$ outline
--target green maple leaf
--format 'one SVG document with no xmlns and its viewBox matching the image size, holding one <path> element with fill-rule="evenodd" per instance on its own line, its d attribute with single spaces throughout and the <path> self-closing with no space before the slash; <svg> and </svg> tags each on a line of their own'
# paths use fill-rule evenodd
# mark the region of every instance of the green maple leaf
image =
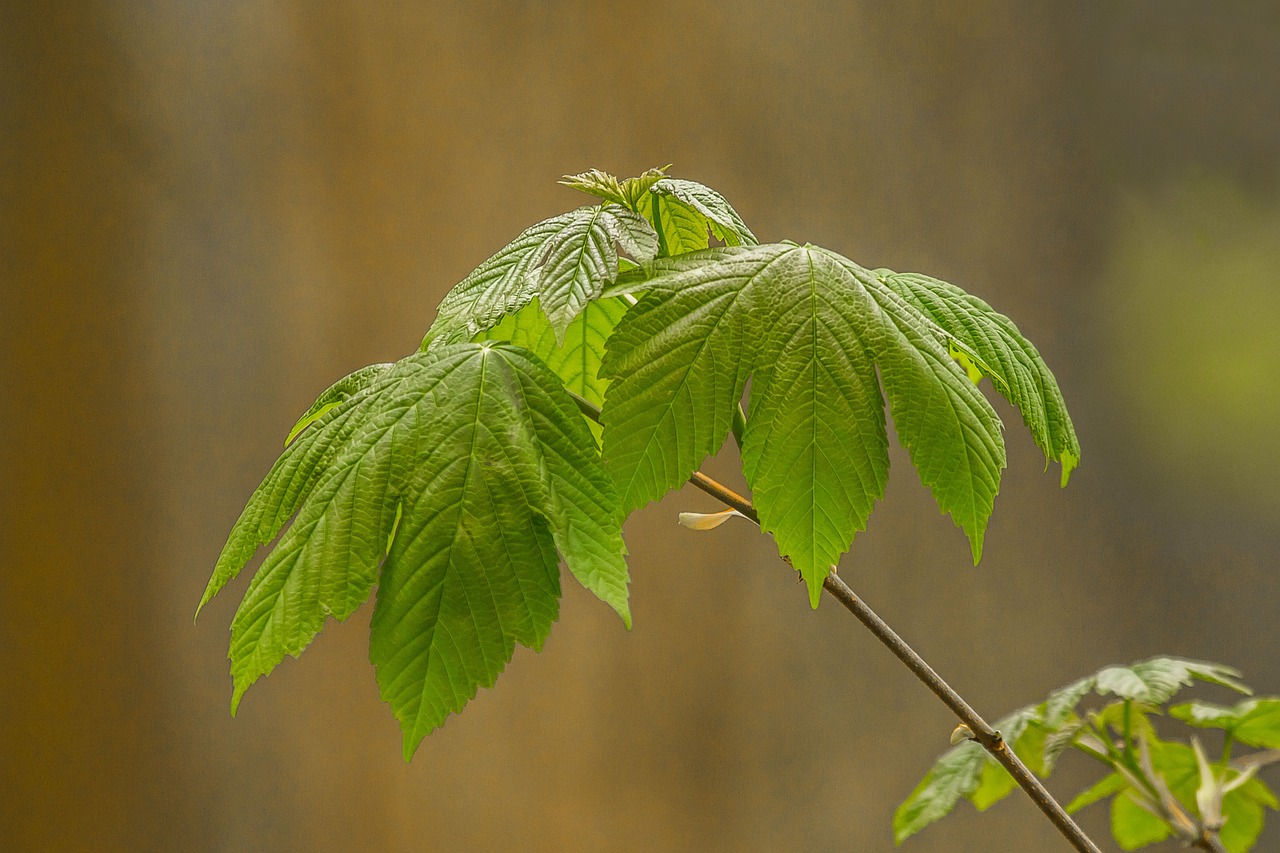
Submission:
<svg viewBox="0 0 1280 853">
<path fill-rule="evenodd" d="M 685 480 L 724 441 L 748 378 L 752 378 L 751 402 L 743 440 L 743 466 L 763 527 L 806 580 L 815 607 L 825 575 L 865 525 L 874 503 L 883 496 L 888 468 L 885 397 L 901 440 L 938 503 L 969 534 L 976 562 L 1005 459 L 998 417 L 947 349 L 945 330 L 869 272 L 829 250 L 789 243 L 709 250 L 653 262 L 648 279 L 634 282 L 646 292 L 609 339 L 601 375 L 612 380 L 603 405 L 604 455 L 628 512 L 656 499 Z"/>
<path fill-rule="evenodd" d="M 491 343 L 442 346 L 384 368 L 305 427 L 255 492 L 230 537 L 204 598 L 206 602 L 237 572 L 259 544 L 268 541 L 297 513 L 251 582 L 232 624 L 233 713 L 246 689 L 289 655 L 299 656 L 330 616 L 345 620 L 379 584 L 370 650 L 382 692 L 403 727 L 406 759 L 425 735 L 464 705 L 480 686 L 491 686 L 518 643 L 539 649 L 558 612 L 557 550 L 576 578 L 630 623 L 619 509 L 614 490 L 577 408 L 554 374 L 525 350 Z"/>
</svg>

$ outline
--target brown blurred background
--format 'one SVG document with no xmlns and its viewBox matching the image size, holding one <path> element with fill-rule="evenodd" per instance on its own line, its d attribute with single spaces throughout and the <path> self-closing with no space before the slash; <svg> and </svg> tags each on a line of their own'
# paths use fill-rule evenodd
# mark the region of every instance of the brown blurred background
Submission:
<svg viewBox="0 0 1280 853">
<path fill-rule="evenodd" d="M 367 608 L 254 688 L 233 722 L 225 655 L 228 625 L 248 573 L 192 625 L 191 615 L 227 531 L 296 417 L 327 384 L 357 367 L 412 352 L 444 291 L 526 225 L 584 201 L 554 182 L 563 173 L 597 166 L 625 176 L 658 164 L 722 190 L 762 239 L 816 241 L 869 265 L 928 272 L 964 286 L 1013 316 L 1058 373 L 1084 444 L 1083 466 L 1064 492 L 1007 406 L 1010 465 L 978 569 L 961 534 L 936 510 L 900 451 L 887 497 L 843 564 L 845 578 L 973 702 L 993 718 L 1099 666 L 1166 652 L 1235 664 L 1261 690 L 1279 694 L 1280 334 L 1280 6 L 1186 2 L 1050 4 L 1008 1 L 954 4 L 842 3 L 4 4 L 0 22 L 0 361 L 6 391 L 0 439 L 0 845 L 8 850 L 891 850 L 890 814 L 947 742 L 950 715 L 844 612 L 828 603 L 814 614 L 767 541 L 739 526 L 699 535 L 675 527 L 675 512 L 712 506 L 687 489 L 629 520 L 635 630 L 568 581 L 562 617 L 540 656 L 521 649 L 498 684 L 427 740 L 409 766 L 367 660 Z M 1067 849 L 1020 794 L 980 817 L 967 805 L 902 848 L 907 851 Z M 1095 776 L 1071 760 L 1050 784 L 1068 798 Z M 1110 849 L 1105 807 L 1083 816 Z M 710 468 L 737 483 L 731 447 Z M 1258 849 L 1280 846 L 1276 819 Z"/>
</svg>

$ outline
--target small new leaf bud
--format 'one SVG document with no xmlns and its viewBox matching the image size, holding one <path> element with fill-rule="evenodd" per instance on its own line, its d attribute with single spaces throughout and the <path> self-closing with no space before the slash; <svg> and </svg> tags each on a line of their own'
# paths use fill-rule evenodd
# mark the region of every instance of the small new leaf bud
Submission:
<svg viewBox="0 0 1280 853">
<path fill-rule="evenodd" d="M 690 529 L 702 531 L 715 529 L 733 516 L 744 517 L 741 513 L 734 509 L 713 513 L 703 513 L 683 512 L 679 514 L 678 521 L 680 525 Z"/>
</svg>

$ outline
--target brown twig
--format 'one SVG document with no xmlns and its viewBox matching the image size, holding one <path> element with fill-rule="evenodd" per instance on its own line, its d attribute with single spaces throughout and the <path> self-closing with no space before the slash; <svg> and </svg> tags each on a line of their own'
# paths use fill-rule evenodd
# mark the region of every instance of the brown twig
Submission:
<svg viewBox="0 0 1280 853">
<path fill-rule="evenodd" d="M 995 730 L 837 575 L 834 565 L 824 583 L 824 590 L 842 604 L 924 683 L 971 730 L 973 738 L 1006 769 L 1040 809 L 1080 853 L 1102 853 L 1006 743 L 1001 734 Z M 689 479 L 690 483 L 759 525 L 759 517 L 751 501 L 699 471 L 695 471 Z M 599 423 L 600 409 L 583 398 L 572 394 L 580 409 L 590 418 Z"/>
<path fill-rule="evenodd" d="M 924 683 L 972 731 L 973 739 L 983 746 L 1010 774 L 1040 809 L 1080 853 L 1100 853 L 1099 849 L 1006 743 L 1000 733 L 994 729 L 952 688 L 886 623 L 840 578 L 833 567 L 824 584 L 824 590 L 842 604 Z M 759 518 L 751 502 L 700 472 L 694 472 L 689 482 L 757 523 Z"/>
</svg>

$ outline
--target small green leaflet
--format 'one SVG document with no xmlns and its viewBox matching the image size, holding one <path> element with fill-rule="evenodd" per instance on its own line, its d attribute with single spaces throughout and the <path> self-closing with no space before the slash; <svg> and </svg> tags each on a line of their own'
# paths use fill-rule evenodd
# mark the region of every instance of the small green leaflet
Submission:
<svg viewBox="0 0 1280 853">
<path fill-rule="evenodd" d="M 949 750 L 937 761 L 912 793 L 895 811 L 893 823 L 895 839 L 899 843 L 950 813 L 961 798 L 971 799 L 979 810 L 985 810 L 1011 792 L 1015 784 L 1011 776 L 975 741 L 966 741 Z M 1024 757 L 1017 748 L 1031 731 L 1029 724 L 1034 721 L 1038 708 L 1032 706 L 1015 712 L 1001 719 L 994 725 L 1019 756 Z"/>
<path fill-rule="evenodd" d="M 518 643 L 539 649 L 558 611 L 557 550 L 580 582 L 616 610 L 628 626 L 627 579 L 617 499 L 579 410 L 552 373 L 527 351 L 489 343 L 443 346 L 399 361 L 351 398 L 321 416 L 286 450 L 235 526 L 204 600 L 208 600 L 295 511 L 296 516 L 251 582 L 232 624 L 233 711 L 247 687 L 289 655 L 299 656 L 328 618 L 346 619 L 379 582 L 370 649 L 383 695 L 402 725 L 406 760 L 424 736 L 465 704 L 480 686 L 491 686 Z"/>
<path fill-rule="evenodd" d="M 1136 792 L 1131 789 L 1126 789 L 1112 799 L 1111 814 L 1111 831 L 1117 843 L 1123 850 L 1130 851 L 1162 841 L 1171 835 L 1171 827 L 1163 820 L 1150 812 L 1139 803 Z"/>
<path fill-rule="evenodd" d="M 1173 658 L 1161 657 L 1123 667 L 1105 667 L 1094 676 L 1093 689 L 1101 695 L 1113 694 L 1120 698 L 1153 705 L 1163 704 L 1171 699 L 1180 689 L 1192 685 L 1195 680 L 1221 685 L 1245 694 L 1252 692 L 1238 680 L 1240 672 L 1224 665 Z"/>
<path fill-rule="evenodd" d="M 899 844 L 925 827 L 949 814 L 960 799 L 972 795 L 978 788 L 986 757 L 984 749 L 975 741 L 966 741 L 951 749 L 937 761 L 912 793 L 895 811 L 893 822 L 895 841 Z"/>
<path fill-rule="evenodd" d="M 1228 707 L 1200 701 L 1175 706 L 1170 709 L 1170 715 L 1195 727 L 1224 729 L 1237 741 L 1254 747 L 1274 749 L 1280 749 L 1280 698 L 1259 698 L 1243 700 L 1235 705 Z"/>
<path fill-rule="evenodd" d="M 710 245 L 710 226 L 707 218 L 693 208 L 687 206 L 669 197 L 654 193 L 641 197 L 639 209 L 652 224 L 659 238 L 659 257 L 668 257 L 707 249 Z"/>
<path fill-rule="evenodd" d="M 1118 773 L 1112 772 L 1103 777 L 1097 782 L 1071 800 L 1064 809 L 1069 813 L 1073 814 L 1081 809 L 1112 796 L 1124 790 L 1128 783 Z"/>
<path fill-rule="evenodd" d="M 1227 793 L 1224 799 L 1222 809 L 1229 819 L 1219 832 L 1219 839 L 1230 853 L 1249 853 L 1265 825 L 1266 809 L 1276 810 L 1278 805 L 1275 793 L 1261 779 L 1253 778 L 1240 787 Z"/>
<path fill-rule="evenodd" d="M 1021 759 L 1032 753 L 1033 749 L 1036 740 L 1043 737 L 1043 731 L 1031 725 L 1040 715 L 1040 707 L 1035 706 L 1021 709 L 995 722 L 994 727 Z M 984 811 L 1011 793 L 1016 784 L 1012 776 L 992 757 L 984 752 L 985 761 L 978 786 L 969 797 L 979 811 Z"/>
<path fill-rule="evenodd" d="M 1075 710 L 1081 700 L 1092 691 L 1095 679 L 1093 674 L 1051 692 L 1045 702 L 1043 721 L 1045 725 L 1052 729 L 1056 729 L 1068 723 L 1070 717 L 1074 716 Z"/>
<path fill-rule="evenodd" d="M 671 179 L 664 179 L 639 199 L 637 210 L 649 219 L 660 240 L 659 257 L 669 257 L 707 249 L 713 234 L 727 245 L 755 245 L 758 241 L 729 203 L 717 192 L 696 182 Z"/>
<path fill-rule="evenodd" d="M 645 218 L 617 205 L 589 206 L 537 223 L 483 263 L 447 294 L 438 309 L 438 316 L 422 343 L 422 350 L 471 339 L 538 297 L 558 339 L 562 339 L 568 326 L 586 304 L 599 296 L 603 288 L 614 282 L 619 272 L 619 247 L 641 265 L 651 260 L 658 250 L 658 238 Z"/>
<path fill-rule="evenodd" d="M 439 345 L 463 342 L 497 323 L 502 317 L 528 304 L 537 294 L 535 272 L 545 258 L 547 243 L 574 221 L 593 212 L 593 208 L 586 207 L 539 222 L 525 230 L 512 241 L 481 264 L 447 293 L 437 309 L 437 317 L 425 336 L 421 349 L 425 350 Z"/>
<path fill-rule="evenodd" d="M 494 327 L 476 336 L 475 340 L 506 341 L 529 350 L 548 366 L 561 380 L 565 388 L 597 406 L 602 405 L 608 381 L 598 376 L 606 341 L 631 304 L 624 297 L 593 300 L 566 328 L 562 343 L 557 343 L 555 333 L 536 300 L 516 313 L 506 317 Z M 593 420 L 587 423 L 598 440 L 600 427 Z"/>
<path fill-rule="evenodd" d="M 612 380 L 603 409 L 605 460 L 619 487 L 625 511 L 636 509 L 682 483 L 724 441 L 749 375 L 754 379 L 742 463 L 763 525 L 807 582 L 815 608 L 825 577 L 866 521 L 887 483 L 888 451 L 882 381 L 900 438 L 934 497 L 970 536 L 976 560 L 1005 459 L 999 419 L 943 345 L 936 325 L 863 268 L 825 249 L 788 243 L 714 249 L 653 262 L 650 279 L 634 283 L 647 293 L 624 318 L 608 342 L 601 375 Z"/>
<path fill-rule="evenodd" d="M 660 246 L 660 256 L 667 257 L 708 248 L 710 235 L 727 245 L 755 245 L 758 241 L 737 212 L 717 191 L 694 181 L 665 177 L 666 168 L 651 169 L 639 176 L 621 181 L 598 169 L 564 177 L 559 183 L 643 214 L 654 227 Z"/>
<path fill-rule="evenodd" d="M 1080 446 L 1056 380 L 1033 345 L 1023 337 L 1013 322 L 981 300 L 948 283 L 916 273 L 898 273 L 880 268 L 874 272 L 880 281 L 935 322 L 960 344 L 951 354 L 964 365 L 972 377 L 991 376 L 996 390 L 1021 412 L 1028 429 L 1048 460 L 1061 463 L 1063 487 L 1080 458 Z"/>
<path fill-rule="evenodd" d="M 651 260 L 658 250 L 657 238 L 646 220 L 634 212 L 614 206 L 588 208 L 593 214 L 579 218 L 548 242 L 545 262 L 538 279 L 538 289 L 541 305 L 555 332 L 558 341 L 562 341 L 568 326 L 590 301 L 598 297 L 603 287 L 616 279 L 619 269 L 619 259 L 615 245 L 619 245 L 641 263 Z"/>
</svg>

